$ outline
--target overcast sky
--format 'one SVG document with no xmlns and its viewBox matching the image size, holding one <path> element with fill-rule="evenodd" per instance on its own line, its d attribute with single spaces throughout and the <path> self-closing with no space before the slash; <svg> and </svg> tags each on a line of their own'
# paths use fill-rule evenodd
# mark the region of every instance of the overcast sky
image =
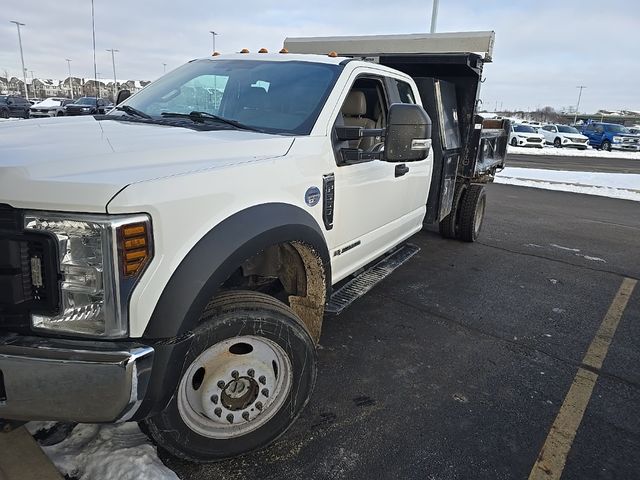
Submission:
<svg viewBox="0 0 640 480">
<path fill-rule="evenodd" d="M 437 31 L 495 30 L 494 63 L 486 66 L 482 97 L 485 108 L 492 110 L 496 107 L 531 109 L 548 105 L 558 108 L 576 103 L 579 85 L 585 85 L 580 111 L 594 111 L 600 108 L 640 110 L 640 0 L 534 0 L 441 0 Z M 257 1 L 154 0 L 145 2 L 130 0 L 95 0 L 96 22 L 97 68 L 101 78 L 113 78 L 109 47 L 121 50 L 116 55 L 117 79 L 154 79 L 163 73 L 163 62 L 169 70 L 193 58 L 210 55 L 212 46 L 210 30 L 220 31 L 216 48 L 224 53 L 237 51 L 245 47 L 254 51 L 262 47 L 278 51 L 285 36 L 311 36 L 427 32 L 430 23 L 431 1 L 403 0 L 361 0 L 357 2 L 326 0 L 309 5 L 299 0 Z M 91 0 L 0 0 L 0 75 L 19 76 L 20 64 L 16 27 L 8 21 L 17 20 L 23 23 L 22 36 L 26 68 L 37 77 L 62 79 L 67 76 L 66 58 L 71 58 L 72 75 L 91 78 L 92 74 Z"/>
</svg>

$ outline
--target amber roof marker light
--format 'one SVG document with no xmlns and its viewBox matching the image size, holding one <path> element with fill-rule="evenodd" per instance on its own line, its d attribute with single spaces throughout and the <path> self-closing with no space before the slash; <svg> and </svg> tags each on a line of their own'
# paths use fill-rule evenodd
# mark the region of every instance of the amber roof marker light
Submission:
<svg viewBox="0 0 640 480">
<path fill-rule="evenodd" d="M 334 58 L 338 57 L 338 55 L 336 51 L 332 51 L 328 53 L 328 57 Z"/>
<path fill-rule="evenodd" d="M 268 53 L 268 49 L 264 48 L 262 48 L 257 52 L 260 53 Z"/>
<path fill-rule="evenodd" d="M 250 53 L 249 49 L 245 48 L 244 48 L 239 52 L 242 54 L 246 54 Z"/>
<path fill-rule="evenodd" d="M 220 56 L 221 54 L 220 52 L 216 51 L 215 50 L 212 54 L 213 57 Z"/>
<path fill-rule="evenodd" d="M 278 52 L 281 54 L 285 54 L 289 53 L 288 49 L 284 48 L 283 48 Z"/>
</svg>

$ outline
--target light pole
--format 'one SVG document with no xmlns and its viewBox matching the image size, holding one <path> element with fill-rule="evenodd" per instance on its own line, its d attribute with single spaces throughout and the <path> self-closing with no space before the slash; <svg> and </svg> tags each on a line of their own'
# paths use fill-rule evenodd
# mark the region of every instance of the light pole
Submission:
<svg viewBox="0 0 640 480">
<path fill-rule="evenodd" d="M 581 86 L 583 85 L 575 87 L 579 89 L 579 94 L 577 103 L 576 110 L 574 118 L 574 125 L 575 125 L 577 121 L 577 117 L 579 109 L 582 91 L 584 88 L 588 88 L 585 86 Z"/>
<path fill-rule="evenodd" d="M 433 6 L 432 11 L 431 24 L 430 33 L 433 33 L 432 34 L 436 32 L 436 28 L 437 18 L 438 14 L 439 0 L 433 0 Z"/>
<path fill-rule="evenodd" d="M 114 83 L 114 102 L 117 96 L 117 83 L 116 78 L 115 57 L 115 53 L 120 51 L 116 49 L 108 49 L 105 51 L 111 52 L 113 69 Z"/>
<path fill-rule="evenodd" d="M 221 35 L 220 34 L 214 31 L 210 31 L 210 32 L 212 35 L 212 46 L 213 48 L 212 53 L 216 51 L 215 46 L 215 37 L 219 35 Z"/>
<path fill-rule="evenodd" d="M 95 78 L 97 91 L 96 104 L 98 99 L 99 98 L 101 97 L 101 93 L 100 84 L 101 86 L 100 77 L 101 73 L 100 72 L 96 72 L 95 77 L 96 75 L 96 80 Z"/>
<path fill-rule="evenodd" d="M 73 87 L 71 75 L 71 69 L 70 64 L 72 60 L 70 59 L 65 59 L 68 64 L 69 84 L 69 86 L 70 96 L 72 100 L 74 98 L 73 91 Z"/>
<path fill-rule="evenodd" d="M 17 27 L 19 43 L 20 52 L 22 68 L 24 84 L 25 92 L 25 97 L 27 100 L 29 99 L 27 87 L 27 83 L 26 70 L 24 64 L 24 60 L 22 44 L 20 27 L 26 25 L 17 21 L 10 21 L 10 23 L 14 23 Z"/>
</svg>

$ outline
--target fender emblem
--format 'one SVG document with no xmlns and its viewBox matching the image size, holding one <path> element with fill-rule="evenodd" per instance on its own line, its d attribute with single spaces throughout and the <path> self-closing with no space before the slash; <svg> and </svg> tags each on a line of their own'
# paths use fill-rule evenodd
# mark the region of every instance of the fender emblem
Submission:
<svg viewBox="0 0 640 480">
<path fill-rule="evenodd" d="M 321 193 L 318 187 L 313 186 L 313 187 L 308 188 L 305 194 L 305 202 L 308 206 L 313 207 L 319 203 L 321 197 Z"/>
</svg>

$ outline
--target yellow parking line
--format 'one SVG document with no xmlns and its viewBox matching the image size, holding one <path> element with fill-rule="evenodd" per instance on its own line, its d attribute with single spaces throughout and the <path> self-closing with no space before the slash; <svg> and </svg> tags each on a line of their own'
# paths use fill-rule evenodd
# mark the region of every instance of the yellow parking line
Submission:
<svg viewBox="0 0 640 480">
<path fill-rule="evenodd" d="M 598 378 L 598 374 L 580 367 L 544 443 L 529 476 L 529 480 L 545 480 L 560 479 L 566 462 L 567 457 Z M 630 297 L 637 283 L 636 280 L 625 278 L 622 283 L 607 312 L 597 333 L 589 347 L 582 363 L 591 368 L 600 369 Z"/>
</svg>

